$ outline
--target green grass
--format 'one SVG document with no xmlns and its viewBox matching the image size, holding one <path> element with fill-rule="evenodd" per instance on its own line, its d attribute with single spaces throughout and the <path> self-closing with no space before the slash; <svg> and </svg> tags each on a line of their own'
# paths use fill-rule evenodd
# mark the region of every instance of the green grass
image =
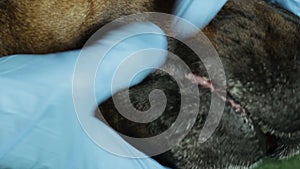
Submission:
<svg viewBox="0 0 300 169">
<path fill-rule="evenodd" d="M 266 159 L 257 167 L 254 169 L 300 169 L 300 155 L 297 156 L 290 159 L 284 160 L 278 160 Z"/>
</svg>

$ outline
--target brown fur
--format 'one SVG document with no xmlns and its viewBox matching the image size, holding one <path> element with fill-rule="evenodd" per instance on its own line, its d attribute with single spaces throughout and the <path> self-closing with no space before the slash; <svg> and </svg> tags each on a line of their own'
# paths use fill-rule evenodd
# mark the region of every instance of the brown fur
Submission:
<svg viewBox="0 0 300 169">
<path fill-rule="evenodd" d="M 267 155 L 279 157 L 286 157 L 299 150 L 300 130 L 300 104 L 300 21 L 297 17 L 282 9 L 261 0 L 230 0 L 214 20 L 204 31 L 218 51 L 225 69 L 229 95 L 246 109 L 247 115 L 240 114 L 227 104 L 221 123 L 212 137 L 204 144 L 198 144 L 198 136 L 203 125 L 210 101 L 210 92 L 206 89 L 199 87 L 202 105 L 199 110 L 202 114 L 186 138 L 167 153 L 157 157 L 158 161 L 176 168 L 227 168 L 231 166 L 246 167 L 251 166 Z M 125 0 L 86 0 L 52 0 L 48 1 L 30 0 L 0 0 L 0 56 L 18 53 L 47 53 L 68 50 L 81 47 L 89 36 L 98 28 L 104 24 L 122 15 L 145 11 L 171 11 L 173 1 L 159 0 L 137 0 L 133 1 Z M 131 89 L 131 96 L 133 104 L 142 110 L 149 108 L 148 95 L 153 88 L 162 88 L 166 92 L 170 102 L 163 116 L 153 123 L 149 124 L 134 124 L 121 117 L 114 108 L 112 100 L 107 101 L 101 107 L 106 117 L 116 129 L 133 136 L 142 137 L 157 134 L 170 126 L 176 115 L 180 101 L 176 84 L 166 74 L 155 72 L 145 82 Z M 183 45 L 176 44 L 174 52 L 190 64 L 193 71 L 202 75 L 206 75 L 205 69 L 199 61 L 195 61 L 196 56 Z M 170 61 L 165 65 L 175 72 L 185 72 Z M 121 97 L 119 101 L 124 104 L 131 104 Z M 189 114 L 189 107 L 185 107 L 184 111 Z"/>
<path fill-rule="evenodd" d="M 47 53 L 68 50 L 81 47 L 90 35 L 97 29 L 108 22 L 121 16 L 139 12 L 154 11 L 161 11 L 170 12 L 172 7 L 172 0 L 165 1 L 151 0 L 136 0 L 133 2 L 129 0 L 72 0 L 21 0 L 0 0 L 0 56 L 18 53 Z"/>
</svg>

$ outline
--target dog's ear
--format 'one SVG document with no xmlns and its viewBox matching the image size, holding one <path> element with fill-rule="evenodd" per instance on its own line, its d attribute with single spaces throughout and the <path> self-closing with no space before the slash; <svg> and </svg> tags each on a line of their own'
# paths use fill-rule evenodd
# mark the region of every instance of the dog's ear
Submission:
<svg viewBox="0 0 300 169">
<path fill-rule="evenodd" d="M 134 0 L 134 3 L 130 0 L 93 0 L 89 1 L 81 0 L 53 0 L 49 1 L 31 0 L 0 0 L 0 56 L 19 53 L 47 53 L 68 50 L 81 47 L 87 39 L 93 33 L 103 25 L 121 16 L 141 12 L 157 11 L 166 12 L 171 12 L 174 0 L 167 0 L 168 2 L 157 0 Z"/>
</svg>

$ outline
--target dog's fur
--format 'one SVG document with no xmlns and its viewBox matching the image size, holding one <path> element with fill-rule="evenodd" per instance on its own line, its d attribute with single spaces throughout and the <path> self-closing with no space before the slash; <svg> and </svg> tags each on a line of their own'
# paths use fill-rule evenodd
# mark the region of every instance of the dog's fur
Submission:
<svg viewBox="0 0 300 169">
<path fill-rule="evenodd" d="M 55 0 L 48 1 L 44 0 L 0 0 L 0 56 L 18 53 L 45 53 L 63 51 L 81 47 L 86 40 L 90 37 L 93 32 L 103 25 L 121 16 L 141 12 L 152 11 L 171 12 L 173 0 L 160 1 L 158 0 L 136 0 L 133 2 L 129 0 Z"/>
<path fill-rule="evenodd" d="M 200 115 L 196 123 L 188 135 L 170 151 L 156 158 L 161 162 L 175 168 L 214 168 L 247 167 L 252 166 L 265 156 L 280 157 L 286 157 L 296 153 L 299 149 L 300 131 L 300 77 L 300 19 L 285 10 L 261 0 L 230 0 L 208 27 L 204 29 L 204 32 L 218 51 L 225 69 L 229 96 L 246 108 L 247 114 L 238 113 L 227 103 L 222 120 L 217 130 L 209 140 L 202 144 L 198 144 L 198 137 L 208 110 L 211 96 L 209 90 L 199 87 L 201 98 Z M 43 1 L 33 0 L 0 0 L 0 56 L 18 53 L 48 53 L 74 49 L 82 46 L 87 38 L 98 28 L 110 21 L 122 15 L 146 11 L 158 11 L 171 12 L 174 1 L 150 0 L 111 0 L 107 1 L 101 0 L 60 0 Z M 120 131 L 136 137 L 143 137 L 157 134 L 169 127 L 176 117 L 180 100 L 177 86 L 168 76 L 160 72 L 155 72 L 143 83 L 131 89 L 131 97 L 133 104 L 142 110 L 149 108 L 148 97 L 149 92 L 155 88 L 162 88 L 167 93 L 168 105 L 163 116 L 153 123 L 147 124 L 135 124 L 121 117 L 114 108 L 112 100 L 109 100 L 100 107 L 110 123 Z M 200 75 L 206 75 L 203 65 L 197 60 L 195 54 L 182 44 L 176 43 L 174 52 L 191 65 L 192 70 Z M 184 70 L 171 61 L 164 65 L 176 72 L 182 72 L 184 78 Z M 130 104 L 129 100 L 120 98 L 120 102 L 124 104 Z M 189 114 L 189 107 L 185 107 L 184 111 Z"/>
</svg>

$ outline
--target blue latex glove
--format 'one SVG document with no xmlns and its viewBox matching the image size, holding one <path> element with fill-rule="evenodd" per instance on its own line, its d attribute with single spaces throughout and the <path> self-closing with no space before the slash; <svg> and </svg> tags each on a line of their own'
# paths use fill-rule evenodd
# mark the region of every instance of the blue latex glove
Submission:
<svg viewBox="0 0 300 169">
<path fill-rule="evenodd" d="M 272 3 L 275 3 L 280 5 L 286 9 L 290 11 L 299 17 L 300 17 L 300 0 L 271 0 Z"/>
<path fill-rule="evenodd" d="M 179 17 L 186 19 L 197 27 L 201 29 L 208 25 L 210 21 L 214 18 L 224 5 L 227 1 L 228 0 L 177 0 L 175 5 L 175 9 L 174 14 Z M 180 27 L 181 26 L 179 25 L 180 29 L 184 30 L 184 27 Z"/>
<path fill-rule="evenodd" d="M 121 157 L 110 153 L 99 147 L 91 141 L 81 127 L 76 115 L 74 108 L 72 94 L 72 78 L 76 61 L 80 52 L 80 50 L 60 53 L 43 55 L 17 55 L 0 58 L 0 120 L 0 168 L 23 169 L 39 169 L 43 168 L 58 169 L 136 169 L 140 168 L 159 169 L 165 168 L 150 158 L 136 159 Z M 150 48 L 167 49 L 167 43 L 166 38 L 162 35 L 144 34 L 126 39 L 114 47 L 106 56 L 103 61 L 106 65 L 100 66 L 96 75 L 96 98 L 99 103 L 111 96 L 110 89 L 111 78 L 118 65 L 131 53 L 141 50 Z M 95 54 L 100 49 L 104 47 L 111 46 L 119 36 L 126 36 L 141 31 L 161 33 L 163 32 L 153 24 L 149 23 L 136 23 L 111 32 L 96 43 L 86 49 L 86 53 Z M 99 128 L 95 129 L 102 134 L 103 139 L 110 144 L 121 151 L 126 151 L 134 153 L 140 153 L 127 143 L 111 129 L 99 121 Z M 127 69 L 130 73 L 139 71 L 146 66 L 158 67 L 163 64 L 166 58 L 165 52 L 155 56 L 143 55 L 136 58 Z M 118 84 L 114 91 L 127 87 L 129 79 L 125 69 L 122 80 L 118 80 Z M 145 78 L 151 71 L 143 71 L 131 83 L 131 85 L 137 84 Z M 85 82 L 82 78 L 82 88 L 81 92 L 84 94 Z M 90 107 L 91 111 L 96 107 Z M 85 66 L 89 69 L 89 64 Z"/>
</svg>

